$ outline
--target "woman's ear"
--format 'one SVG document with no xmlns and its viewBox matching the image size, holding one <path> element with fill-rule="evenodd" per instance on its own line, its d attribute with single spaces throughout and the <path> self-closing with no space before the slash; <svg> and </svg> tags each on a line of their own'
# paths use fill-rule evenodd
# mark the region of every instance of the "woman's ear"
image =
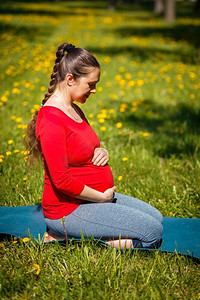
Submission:
<svg viewBox="0 0 200 300">
<path fill-rule="evenodd" d="M 68 73 L 65 78 L 66 82 L 68 86 L 72 86 L 73 85 L 75 80 L 73 75 L 69 73 Z"/>
</svg>

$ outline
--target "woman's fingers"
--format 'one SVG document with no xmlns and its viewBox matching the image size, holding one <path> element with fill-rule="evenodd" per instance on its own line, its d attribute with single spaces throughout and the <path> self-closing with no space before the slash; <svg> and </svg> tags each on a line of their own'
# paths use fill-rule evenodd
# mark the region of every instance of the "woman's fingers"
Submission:
<svg viewBox="0 0 200 300">
<path fill-rule="evenodd" d="M 107 164 L 109 160 L 109 158 L 108 151 L 106 149 L 102 148 L 96 148 L 94 151 L 94 155 L 92 161 L 94 164 L 95 165 L 99 166 L 103 166 Z"/>
</svg>

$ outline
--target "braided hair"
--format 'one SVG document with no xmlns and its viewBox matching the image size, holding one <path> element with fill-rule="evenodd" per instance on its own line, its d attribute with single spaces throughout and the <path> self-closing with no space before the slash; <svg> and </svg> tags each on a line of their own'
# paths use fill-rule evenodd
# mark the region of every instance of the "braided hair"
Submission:
<svg viewBox="0 0 200 300">
<path fill-rule="evenodd" d="M 65 80 L 66 74 L 70 73 L 76 79 L 89 74 L 91 67 L 100 69 L 100 65 L 94 56 L 87 50 L 82 48 L 76 47 L 71 44 L 63 43 L 58 48 L 56 55 L 55 65 L 54 65 L 49 86 L 47 91 L 42 102 L 41 107 L 44 105 L 54 92 L 56 88 L 59 83 Z M 25 140 L 26 148 L 29 153 L 29 161 L 33 161 L 38 157 L 40 152 L 39 149 L 35 131 L 36 124 L 39 111 L 36 111 L 32 119 L 29 123 L 27 128 L 27 132 Z"/>
</svg>

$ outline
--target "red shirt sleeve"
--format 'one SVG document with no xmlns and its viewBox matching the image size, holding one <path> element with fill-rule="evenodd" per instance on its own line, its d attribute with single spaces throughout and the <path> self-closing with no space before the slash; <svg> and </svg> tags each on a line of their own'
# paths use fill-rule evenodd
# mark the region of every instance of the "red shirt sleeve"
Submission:
<svg viewBox="0 0 200 300">
<path fill-rule="evenodd" d="M 46 168 L 49 175 L 50 179 L 55 187 L 60 191 L 67 194 L 72 197 L 76 197 L 81 193 L 84 188 L 84 184 L 71 175 L 70 172 L 68 162 L 67 143 L 67 139 L 70 133 L 70 132 L 63 123 L 58 116 L 51 114 L 47 114 L 43 116 L 37 125 L 36 133 L 44 162 Z"/>
</svg>

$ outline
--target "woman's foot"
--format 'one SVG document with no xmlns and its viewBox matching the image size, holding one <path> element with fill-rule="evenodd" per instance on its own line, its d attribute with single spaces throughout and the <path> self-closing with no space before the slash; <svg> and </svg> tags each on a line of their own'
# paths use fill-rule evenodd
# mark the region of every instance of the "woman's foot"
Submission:
<svg viewBox="0 0 200 300">
<path fill-rule="evenodd" d="M 105 241 L 107 244 L 115 248 L 120 249 L 126 249 L 133 248 L 133 244 L 132 239 L 123 239 L 119 240 L 111 240 Z"/>
<path fill-rule="evenodd" d="M 66 237 L 61 235 L 58 235 L 53 232 L 50 230 L 47 232 L 45 232 L 45 234 L 44 243 L 58 240 L 66 239 Z"/>
</svg>

